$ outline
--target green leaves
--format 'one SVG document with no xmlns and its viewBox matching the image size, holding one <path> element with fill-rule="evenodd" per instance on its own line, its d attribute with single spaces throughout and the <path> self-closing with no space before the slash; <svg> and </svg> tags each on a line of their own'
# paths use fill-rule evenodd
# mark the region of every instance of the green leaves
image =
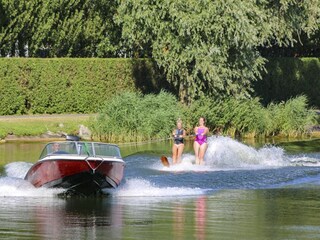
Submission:
<svg viewBox="0 0 320 240">
<path fill-rule="evenodd" d="M 131 61 L 130 59 L 69 59 L 63 58 L 47 59 L 25 58 L 0 58 L 0 115 L 35 113 L 97 113 L 105 101 L 110 99 L 115 95 L 124 91 L 136 91 L 140 88 L 148 92 L 148 88 L 145 85 L 155 80 L 156 76 L 152 73 L 152 67 L 150 63 L 144 60 Z M 145 81 L 138 83 L 137 76 L 143 76 Z M 145 67 L 137 69 L 141 65 Z"/>
<path fill-rule="evenodd" d="M 2 0 L 0 3 L 4 13 L 1 17 L 0 26 L 0 47 L 1 55 L 21 56 L 25 56 L 26 52 L 26 46 L 28 46 L 28 55 L 32 57 L 107 57 L 115 56 L 118 49 L 118 45 L 120 37 L 120 32 L 119 27 L 114 24 L 113 17 L 117 6 L 115 1 L 103 0 L 93 0 L 51 1 L 47 0 L 41 1 L 37 0 L 27 1 L 12 1 Z"/>
<path fill-rule="evenodd" d="M 308 109 L 306 97 L 302 96 L 277 104 L 273 103 L 266 107 L 262 106 L 258 98 L 250 99 L 242 99 L 228 98 L 217 100 L 206 97 L 201 98 L 192 102 L 190 106 L 180 105 L 174 97 L 170 94 L 163 92 L 157 95 L 143 95 L 138 93 L 126 92 L 115 97 L 110 101 L 106 102 L 105 106 L 91 126 L 96 137 L 107 141 L 118 142 L 143 141 L 147 140 L 168 138 L 174 126 L 177 118 L 182 118 L 184 127 L 190 135 L 193 133 L 193 128 L 197 125 L 199 117 L 205 117 L 207 126 L 213 134 L 218 128 L 225 134 L 244 137 L 249 136 L 253 137 L 282 135 L 283 136 L 295 136 L 305 134 L 316 121 L 316 115 L 314 111 Z"/>
<path fill-rule="evenodd" d="M 179 115 L 178 103 L 173 95 L 162 91 L 157 95 L 150 94 L 143 96 L 142 94 L 131 92 L 127 92 L 120 94 L 112 99 L 111 101 L 106 102 L 100 114 L 96 120 L 92 125 L 95 135 L 101 139 L 114 142 L 123 142 L 140 141 L 167 138 L 172 130 L 175 122 Z"/>
<path fill-rule="evenodd" d="M 295 136 L 308 131 L 315 122 L 316 116 L 315 112 L 307 108 L 307 98 L 304 96 L 301 96 L 291 99 L 286 102 L 282 102 L 276 105 L 272 103 L 267 107 L 273 120 L 271 126 L 268 126 L 275 135 L 280 133 L 286 135 Z"/>
<path fill-rule="evenodd" d="M 320 80 L 319 76 L 320 66 L 320 58 L 283 58 L 270 58 L 266 65 L 267 73 L 263 74 L 263 80 L 255 84 L 255 93 L 262 98 L 262 102 L 266 105 L 272 101 L 279 102 L 289 99 L 293 96 L 306 95 L 308 98 L 309 106 L 320 107 Z"/>
<path fill-rule="evenodd" d="M 295 41 L 296 33 L 303 31 L 311 32 L 318 27 L 316 20 L 320 13 L 310 9 L 310 1 L 255 1 L 251 0 L 247 1 L 221 0 L 215 1 L 203 0 L 199 1 L 193 0 L 178 0 L 144 1 L 129 0 L 121 1 L 119 6 L 117 20 L 122 26 L 123 37 L 128 41 L 134 52 L 141 52 L 145 49 L 151 49 L 153 57 L 166 74 L 168 80 L 179 89 L 180 99 L 188 102 L 203 95 L 214 96 L 224 95 L 245 98 L 250 96 L 251 90 L 251 83 L 261 77 L 265 62 L 257 50 L 258 47 L 270 44 L 287 45 Z M 317 3 L 314 8 L 320 8 Z"/>
<path fill-rule="evenodd" d="M 57 57 L 146 57 L 154 59 L 160 70 L 165 73 L 167 79 L 177 90 L 180 100 L 187 103 L 204 96 L 217 97 L 222 96 L 232 96 L 238 98 L 248 98 L 252 93 L 252 82 L 259 80 L 264 69 L 265 59 L 261 56 L 259 49 L 268 52 L 268 47 L 292 46 L 304 41 L 300 37 L 309 38 L 312 46 L 319 46 L 320 0 L 245 0 L 164 0 L 156 1 L 128 0 L 124 1 L 102 0 L 82 0 L 60 1 L 38 0 L 21 1 L 15 0 L 0 0 L 0 56 Z"/>
<path fill-rule="evenodd" d="M 5 115 L 20 114 L 25 112 L 25 93 L 23 87 L 25 81 L 21 78 L 21 86 L 18 81 L 13 81 L 12 76 L 18 70 L 15 66 L 9 67 L 11 65 L 11 61 L 7 61 L 7 64 L 0 64 L 1 81 L 0 82 L 0 114 Z"/>
</svg>

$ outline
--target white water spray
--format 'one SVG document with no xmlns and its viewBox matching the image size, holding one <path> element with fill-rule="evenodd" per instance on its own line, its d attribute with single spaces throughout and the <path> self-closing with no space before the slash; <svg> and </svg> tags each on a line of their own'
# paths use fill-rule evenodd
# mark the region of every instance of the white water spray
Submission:
<svg viewBox="0 0 320 240">
<path fill-rule="evenodd" d="M 0 197 L 9 197 L 7 196 L 14 197 L 12 196 L 19 197 L 23 196 L 26 197 L 55 197 L 64 190 L 60 189 L 35 188 L 30 182 L 24 180 L 25 175 L 32 165 L 31 163 L 21 162 L 13 162 L 5 165 L 5 170 L 6 176 L 0 177 Z"/>
<path fill-rule="evenodd" d="M 274 146 L 265 146 L 259 149 L 255 149 L 229 137 L 219 136 L 217 137 L 212 137 L 208 138 L 208 148 L 205 155 L 205 165 L 202 166 L 194 165 L 195 159 L 194 154 L 186 153 L 182 155 L 182 163 L 168 167 L 164 167 L 158 162 L 152 166 L 152 168 L 163 171 L 177 172 L 184 171 L 204 172 L 224 170 L 249 169 L 256 169 L 273 168 L 298 165 L 309 166 L 320 166 L 320 159 L 307 157 L 288 156 L 285 152 L 283 148 Z M 171 158 L 169 157 L 170 162 L 172 162 Z"/>
<path fill-rule="evenodd" d="M 206 194 L 204 193 L 207 191 L 199 188 L 177 187 L 159 187 L 144 179 L 134 178 L 126 181 L 126 183 L 118 189 L 114 190 L 113 196 L 126 197 L 162 197 L 183 196 L 190 196 Z"/>
<path fill-rule="evenodd" d="M 23 179 L 28 171 L 31 167 L 33 165 L 32 163 L 22 162 L 14 162 L 7 164 L 5 167 L 5 171 L 7 176 L 10 177 L 19 178 Z"/>
<path fill-rule="evenodd" d="M 206 164 L 212 167 L 225 169 L 226 168 L 260 168 L 273 167 L 288 166 L 288 158 L 286 157 L 282 148 L 273 146 L 266 146 L 260 149 L 256 150 L 255 148 L 248 146 L 233 139 L 229 137 L 209 137 L 208 140 L 208 148 L 205 156 L 205 160 Z"/>
</svg>

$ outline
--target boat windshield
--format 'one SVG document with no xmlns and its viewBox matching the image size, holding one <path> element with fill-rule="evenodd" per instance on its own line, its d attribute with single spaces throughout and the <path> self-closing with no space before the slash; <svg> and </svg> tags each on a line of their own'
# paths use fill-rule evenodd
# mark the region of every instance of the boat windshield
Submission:
<svg viewBox="0 0 320 240">
<path fill-rule="evenodd" d="M 116 145 L 104 143 L 86 142 L 54 142 L 47 144 L 44 148 L 40 156 L 40 160 L 48 155 L 65 154 L 69 154 L 80 155 L 91 156 L 96 157 L 94 156 L 106 157 L 121 158 L 119 147 Z"/>
</svg>

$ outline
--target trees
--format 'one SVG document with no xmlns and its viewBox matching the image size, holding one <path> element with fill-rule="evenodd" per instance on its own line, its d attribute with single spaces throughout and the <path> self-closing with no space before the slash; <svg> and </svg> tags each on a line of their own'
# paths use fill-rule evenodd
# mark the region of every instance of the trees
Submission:
<svg viewBox="0 0 320 240">
<path fill-rule="evenodd" d="M 26 1 L 12 0 L 0 0 L 0 56 L 63 57 L 117 57 L 121 56 L 138 57 L 151 57 L 165 74 L 168 81 L 177 88 L 182 101 L 187 102 L 204 95 L 212 96 L 229 95 L 241 98 L 249 97 L 252 91 L 251 86 L 252 82 L 260 78 L 264 67 L 266 52 L 274 52 L 274 49 L 290 46 L 296 47 L 301 41 L 316 46 L 318 42 L 320 19 L 320 0 L 177 0 L 74 0 L 67 1 L 33 0 Z"/>
<path fill-rule="evenodd" d="M 289 45 L 297 41 L 296 37 L 302 32 L 310 33 L 318 27 L 319 19 L 319 0 L 276 0 L 272 1 L 262 0 L 258 1 L 254 0 L 243 1 L 239 0 L 166 0 L 158 1 L 126 0 L 119 3 L 117 22 L 122 24 L 123 37 L 129 41 L 134 52 L 138 53 L 143 50 L 150 48 L 154 59 L 166 74 L 168 80 L 178 88 L 180 93 L 180 99 L 187 102 L 202 95 L 230 95 L 238 97 L 249 97 L 251 89 L 251 82 L 260 78 L 260 74 L 263 69 L 265 60 L 257 50 L 259 46 Z"/>
<path fill-rule="evenodd" d="M 0 7 L 1 15 L 0 24 L 0 46 L 1 56 L 9 55 L 14 56 L 25 56 L 26 54 L 33 57 L 110 57 L 114 56 L 117 49 L 117 44 L 120 37 L 120 30 L 113 21 L 113 15 L 117 6 L 115 1 L 107 0 L 79 0 L 61 1 L 39 0 L 26 1 L 12 0 L 0 0 Z"/>
</svg>

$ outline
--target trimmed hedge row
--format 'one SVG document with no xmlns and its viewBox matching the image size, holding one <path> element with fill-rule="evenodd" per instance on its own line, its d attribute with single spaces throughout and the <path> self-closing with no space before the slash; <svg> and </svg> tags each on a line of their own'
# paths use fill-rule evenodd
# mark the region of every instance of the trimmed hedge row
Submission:
<svg viewBox="0 0 320 240">
<path fill-rule="evenodd" d="M 157 68 L 152 61 L 144 59 L 134 60 L 130 59 L 72 58 L 56 58 L 52 59 L 34 58 L 0 58 L 0 115 L 48 113 L 97 113 L 104 103 L 118 93 L 128 91 L 140 91 L 144 93 L 157 93 L 163 88 L 170 89 L 168 82 L 164 80 L 156 70 Z M 271 58 L 266 66 L 268 72 L 263 75 L 263 80 L 255 82 L 255 92 L 261 99 L 265 105 L 273 101 L 277 102 L 287 100 L 298 95 L 306 95 L 311 106 L 320 107 L 320 58 Z"/>
<path fill-rule="evenodd" d="M 141 59 L 137 60 L 125 59 L 81 59 L 69 58 L 47 59 L 23 58 L 0 58 L 0 115 L 47 113 L 47 114 L 58 113 L 96 113 L 102 105 L 114 95 L 123 91 L 133 91 L 140 90 L 145 93 L 155 91 L 158 89 L 160 79 L 154 71 L 156 69 L 151 61 Z"/>
<path fill-rule="evenodd" d="M 263 73 L 263 80 L 255 83 L 255 88 L 256 95 L 260 97 L 265 105 L 273 101 L 278 102 L 287 100 L 295 96 L 304 95 L 308 97 L 309 105 L 320 108 L 320 58 L 270 58 L 266 65 L 267 73 Z"/>
</svg>

